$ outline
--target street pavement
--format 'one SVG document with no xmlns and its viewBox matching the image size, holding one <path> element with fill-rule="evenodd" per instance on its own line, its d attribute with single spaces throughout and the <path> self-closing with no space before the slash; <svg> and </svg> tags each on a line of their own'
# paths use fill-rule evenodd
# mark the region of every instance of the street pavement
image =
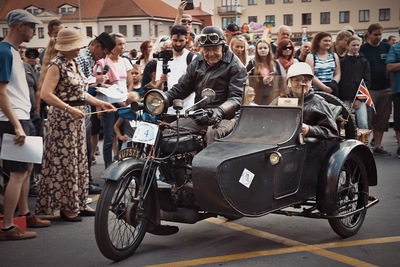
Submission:
<svg viewBox="0 0 400 267">
<path fill-rule="evenodd" d="M 208 266 L 359 266 L 393 266 L 400 261 L 400 210 L 398 209 L 400 160 L 395 157 L 397 147 L 392 128 L 384 137 L 384 146 L 393 156 L 375 156 L 378 169 L 378 187 L 370 187 L 370 193 L 380 198 L 380 202 L 368 211 L 367 218 L 358 234 L 348 239 L 339 238 L 332 231 L 326 221 L 276 215 L 269 215 L 258 218 L 245 218 L 232 222 L 223 222 L 217 218 L 199 222 L 195 226 L 179 224 L 180 232 L 172 236 L 162 237 L 147 234 L 135 255 L 121 262 L 115 263 L 105 258 L 97 248 L 94 233 L 94 217 L 84 217 L 82 222 L 75 223 L 63 221 L 56 217 L 52 220 L 52 224 L 49 228 L 31 229 L 38 233 L 38 237 L 32 240 L 0 242 L 0 266 L 10 267 L 19 266 L 55 266 L 59 267 L 70 266 L 144 266 L 167 263 L 171 266 L 198 266 L 204 264 Z M 99 177 L 104 168 L 101 154 L 97 158 L 97 164 L 92 167 L 92 174 L 95 182 L 104 183 Z M 98 195 L 90 195 L 93 201 L 90 205 L 95 209 Z M 35 198 L 30 197 L 31 210 L 34 210 Z M 317 252 L 313 252 L 319 244 L 324 250 Z M 314 244 L 309 246 L 304 244 Z"/>
</svg>

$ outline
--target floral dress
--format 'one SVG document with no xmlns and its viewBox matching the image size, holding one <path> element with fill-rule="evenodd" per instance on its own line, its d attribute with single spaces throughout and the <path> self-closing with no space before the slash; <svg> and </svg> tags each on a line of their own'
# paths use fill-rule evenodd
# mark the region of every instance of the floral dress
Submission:
<svg viewBox="0 0 400 267">
<path fill-rule="evenodd" d="M 89 176 L 86 139 L 85 119 L 75 120 L 68 112 L 51 106 L 49 110 L 46 125 L 45 143 L 40 182 L 39 187 L 39 193 L 36 206 L 36 214 L 52 214 L 57 210 L 66 210 L 77 212 L 86 208 L 86 199 L 88 195 Z M 87 82 L 79 68 L 78 72 L 74 71 L 72 63 L 66 59 L 59 53 L 49 64 L 58 66 L 60 73 L 60 79 L 53 93 L 64 102 L 75 101 L 81 101 L 85 99 L 87 87 Z M 85 106 L 75 106 L 83 111 Z M 76 60 L 74 65 L 78 66 Z"/>
</svg>

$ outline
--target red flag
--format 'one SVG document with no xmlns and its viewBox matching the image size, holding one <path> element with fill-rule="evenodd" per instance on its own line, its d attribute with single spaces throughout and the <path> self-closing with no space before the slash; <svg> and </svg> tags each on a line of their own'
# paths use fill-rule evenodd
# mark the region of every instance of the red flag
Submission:
<svg viewBox="0 0 400 267">
<path fill-rule="evenodd" d="M 362 79 L 359 86 L 356 96 L 357 99 L 365 103 L 369 106 L 374 109 L 375 113 L 376 111 L 376 110 L 373 102 L 369 92 L 364 81 L 364 79 Z"/>
</svg>

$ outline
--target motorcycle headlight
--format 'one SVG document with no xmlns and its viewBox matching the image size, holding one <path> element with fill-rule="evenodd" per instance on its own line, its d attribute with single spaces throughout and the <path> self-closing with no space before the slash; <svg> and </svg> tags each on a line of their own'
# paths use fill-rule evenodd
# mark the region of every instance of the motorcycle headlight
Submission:
<svg viewBox="0 0 400 267">
<path fill-rule="evenodd" d="M 149 113 L 154 116 L 157 116 L 167 111 L 168 105 L 168 100 L 165 94 L 161 91 L 157 89 L 152 89 L 145 95 L 144 100 L 144 105 L 145 111 Z"/>
</svg>

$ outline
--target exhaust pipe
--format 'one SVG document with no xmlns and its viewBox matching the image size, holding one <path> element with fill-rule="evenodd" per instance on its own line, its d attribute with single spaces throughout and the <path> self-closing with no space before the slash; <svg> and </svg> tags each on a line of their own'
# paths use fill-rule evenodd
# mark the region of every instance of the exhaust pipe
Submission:
<svg viewBox="0 0 400 267">
<path fill-rule="evenodd" d="M 176 210 L 172 212 L 161 210 L 160 214 L 161 220 L 170 221 L 172 222 L 185 223 L 193 224 L 199 221 L 199 215 L 197 210 L 193 209 L 181 208 L 177 208 Z"/>
</svg>

